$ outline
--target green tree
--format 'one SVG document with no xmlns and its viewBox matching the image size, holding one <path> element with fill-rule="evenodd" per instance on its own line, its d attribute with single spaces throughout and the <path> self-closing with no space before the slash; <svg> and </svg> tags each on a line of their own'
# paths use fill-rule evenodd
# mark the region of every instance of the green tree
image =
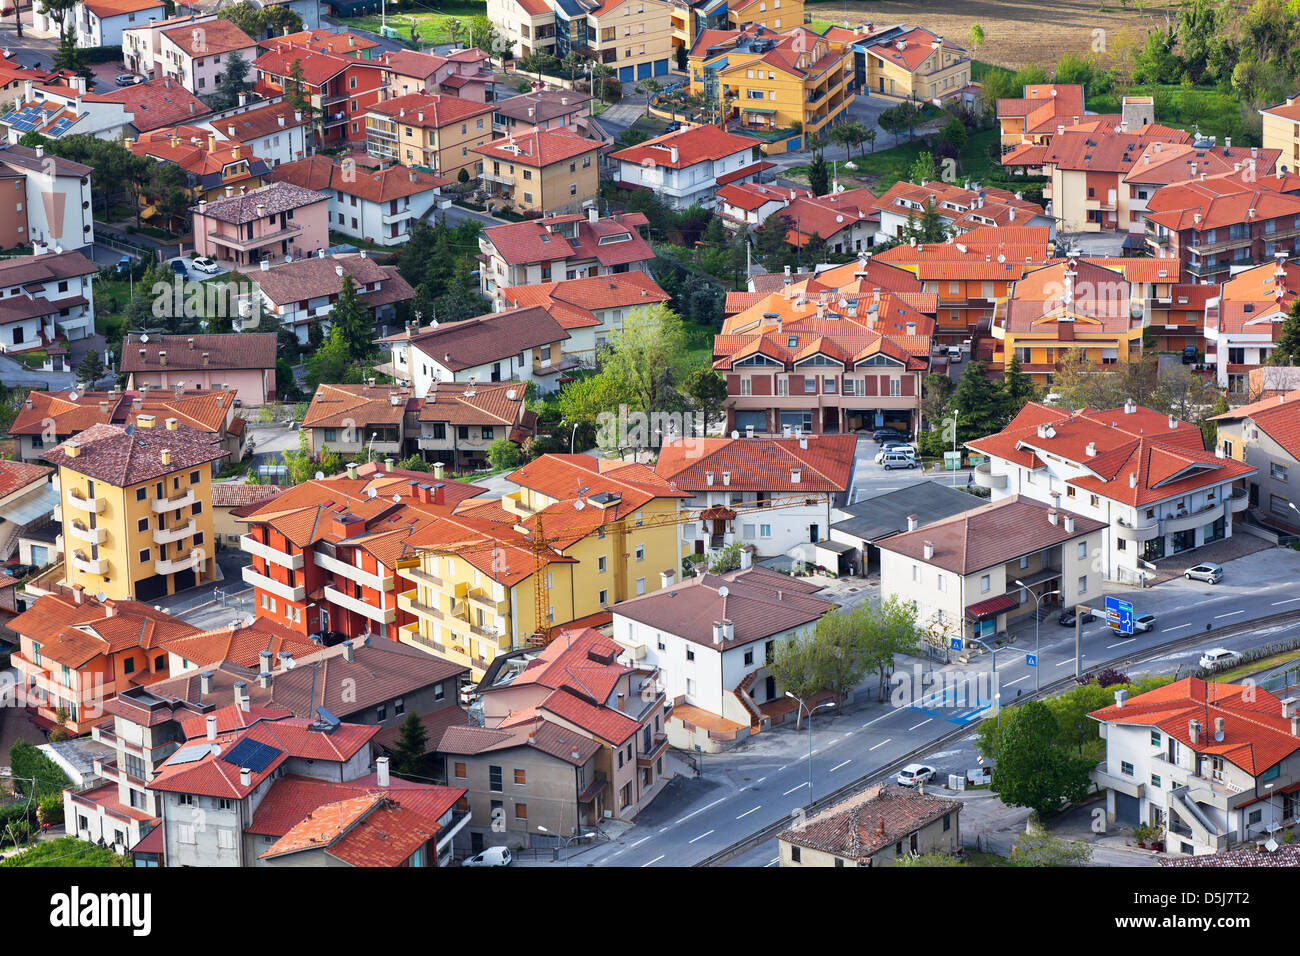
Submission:
<svg viewBox="0 0 1300 956">
<path fill-rule="evenodd" d="M 788 241 L 788 234 L 794 223 L 783 211 L 778 210 L 766 217 L 754 234 L 754 253 L 768 271 L 779 272 L 787 265 L 794 265 L 796 256 L 795 251 Z"/>
<path fill-rule="evenodd" d="M 583 423 L 596 424 L 602 413 L 616 413 L 621 405 L 628 405 L 635 402 L 635 395 L 628 382 L 618 376 L 602 373 L 572 382 L 561 390 L 556 400 L 565 429 L 570 431 L 574 424 Z"/>
<path fill-rule="evenodd" d="M 287 450 L 280 453 L 282 463 L 286 469 L 286 484 L 291 486 L 303 483 L 311 479 L 317 469 L 311 453 L 308 436 L 306 428 L 299 431 L 298 446 L 296 450 Z"/>
<path fill-rule="evenodd" d="M 717 551 L 709 563 L 708 569 L 710 574 L 723 574 L 741 567 L 741 561 L 742 545 L 738 542 L 734 542 Z"/>
<path fill-rule="evenodd" d="M 1040 396 L 1040 391 L 1030 376 L 1023 372 L 1019 356 L 1013 354 L 1004 369 L 1002 388 L 1005 398 L 1003 412 L 1005 420 L 1010 421 L 1029 401 L 1037 401 Z"/>
<path fill-rule="evenodd" d="M 932 153 L 928 151 L 921 151 L 916 157 L 909 170 L 909 181 L 918 184 L 933 182 L 938 179 L 938 174 Z M 960 125 L 960 120 L 953 119 Z"/>
<path fill-rule="evenodd" d="M 1041 817 L 1059 809 L 1063 800 L 1081 800 L 1090 787 L 1089 775 L 1095 762 L 1070 756 L 1054 745 L 1060 728 L 1050 709 L 1042 701 L 1031 701 L 1003 713 L 1001 731 L 998 738 L 997 766 L 993 777 L 992 790 L 1008 805 L 1029 807 Z"/>
<path fill-rule="evenodd" d="M 1290 366 L 1300 364 L 1300 298 L 1296 298 L 1291 304 L 1278 332 L 1277 344 L 1269 356 L 1269 365 Z"/>
<path fill-rule="evenodd" d="M 1085 866 L 1092 860 L 1093 848 L 1089 844 L 1053 836 L 1039 826 L 1034 826 L 1031 830 L 1020 837 L 1012 848 L 1011 857 L 1013 865 L 1031 867 L 1072 867 Z"/>
<path fill-rule="evenodd" d="M 970 29 L 970 33 L 972 46 L 976 54 L 981 46 L 985 43 L 986 37 L 983 27 L 979 24 L 973 24 Z"/>
<path fill-rule="evenodd" d="M 493 469 L 515 468 L 520 462 L 520 448 L 516 443 L 506 438 L 500 438 L 493 441 L 487 450 L 487 459 Z"/>
<path fill-rule="evenodd" d="M 666 393 L 685 376 L 688 362 L 683 324 L 679 316 L 664 304 L 633 309 L 624 321 L 624 326 L 612 336 L 610 353 L 605 359 L 602 372 L 626 384 L 627 389 L 634 397 L 635 408 L 642 411 L 662 410 L 665 406 Z"/>
<path fill-rule="evenodd" d="M 337 384 L 343 382 L 352 363 L 352 355 L 349 343 L 343 336 L 340 326 L 332 325 L 325 340 L 310 356 L 305 363 L 304 375 L 305 385 L 313 393 L 320 384 Z"/>
<path fill-rule="evenodd" d="M 283 400 L 294 400 L 299 396 L 300 391 L 289 360 L 280 355 L 276 362 L 275 370 L 276 392 L 278 397 Z"/>
<path fill-rule="evenodd" d="M 413 710 L 408 712 L 400 728 L 399 737 L 391 756 L 392 772 L 400 777 L 417 777 L 422 775 L 426 765 L 427 733 L 418 715 Z"/>
<path fill-rule="evenodd" d="M 799 261 L 805 266 L 810 267 L 827 262 L 829 256 L 828 243 L 815 230 L 805 241 L 799 253 Z"/>
<path fill-rule="evenodd" d="M 217 91 L 212 104 L 216 110 L 230 109 L 238 104 L 240 94 L 248 89 L 247 77 L 249 70 L 249 63 L 236 51 L 230 53 L 223 71 L 217 79 L 216 86 Z"/>
<path fill-rule="evenodd" d="M 88 71 L 82 49 L 77 46 L 77 33 L 76 28 L 71 22 L 60 30 L 59 45 L 53 56 L 53 68 L 57 71 L 64 70 L 79 74 L 84 76 Z"/>
<path fill-rule="evenodd" d="M 331 330 L 338 329 L 343 339 L 347 343 L 349 358 L 356 360 L 368 359 L 374 352 L 373 336 L 375 332 L 370 312 L 358 301 L 354 279 L 346 272 L 341 278 L 340 290 L 328 316 Z"/>
<path fill-rule="evenodd" d="M 693 369 L 685 379 L 684 392 L 691 402 L 692 410 L 697 414 L 704 416 L 705 430 L 725 419 L 725 412 L 729 403 L 726 379 L 712 367 L 702 366 Z"/>
<path fill-rule="evenodd" d="M 859 622 L 863 660 L 867 669 L 876 671 L 878 679 L 878 700 L 885 700 L 889 673 L 893 672 L 896 655 L 913 655 L 918 653 L 919 643 L 915 610 L 911 604 L 891 595 L 870 608 L 858 605 L 863 610 Z"/>
<path fill-rule="evenodd" d="M 871 152 L 874 152 L 874 144 L 879 134 L 875 125 L 865 128 L 863 136 L 864 141 L 867 142 Z"/>
<path fill-rule="evenodd" d="M 644 93 L 646 97 L 646 111 L 648 112 L 652 96 L 662 90 L 662 84 L 651 76 L 640 80 L 635 88 L 637 92 Z"/>
<path fill-rule="evenodd" d="M 78 367 L 78 378 L 82 381 L 86 382 L 89 388 L 94 389 L 96 384 L 104 374 L 105 369 L 98 349 L 92 346 L 87 351 L 82 361 Z"/>
<path fill-rule="evenodd" d="M 966 144 L 968 137 L 965 125 L 959 117 L 953 116 L 943 128 L 940 134 L 941 139 L 950 145 L 953 150 L 959 154 Z"/>
<path fill-rule="evenodd" d="M 934 372 L 927 375 L 922 384 L 922 393 L 921 408 L 925 422 L 931 427 L 942 420 L 955 386 L 947 374 Z"/>
<path fill-rule="evenodd" d="M 795 637 L 777 644 L 773 658 L 768 667 L 780 692 L 788 692 L 799 698 L 805 698 L 823 688 L 821 677 L 814 649 L 814 638 L 810 636 L 802 638 Z M 796 714 L 796 730 L 800 729 L 804 711 L 800 707 Z"/>
<path fill-rule="evenodd" d="M 1102 741 L 1099 735 L 1097 722 L 1087 715 L 1092 712 L 1113 704 L 1113 688 L 1102 687 L 1094 681 L 1071 689 L 1055 697 L 1047 698 L 1044 702 L 1052 713 L 1058 725 L 1058 732 L 1054 742 L 1058 747 L 1082 757 L 1086 747 L 1092 751 L 1099 750 Z"/>
<path fill-rule="evenodd" d="M 61 34 L 68 15 L 78 4 L 79 0 L 40 0 L 40 9 L 42 13 L 53 19 Z"/>
<path fill-rule="evenodd" d="M 820 196 L 826 195 L 830 188 L 830 167 L 819 152 L 808 167 L 809 188 L 815 195 Z"/>
<path fill-rule="evenodd" d="M 110 848 L 98 846 L 74 836 L 62 836 L 32 844 L 21 851 L 0 860 L 0 867 L 57 867 L 61 868 L 122 867 L 133 867 L 131 857 L 120 855 Z"/>
</svg>

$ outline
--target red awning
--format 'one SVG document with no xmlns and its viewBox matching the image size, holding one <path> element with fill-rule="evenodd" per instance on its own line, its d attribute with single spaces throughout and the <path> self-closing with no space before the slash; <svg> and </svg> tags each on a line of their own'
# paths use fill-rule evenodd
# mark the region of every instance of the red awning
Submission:
<svg viewBox="0 0 1300 956">
<path fill-rule="evenodd" d="M 721 505 L 715 505 L 703 511 L 700 516 L 702 520 L 732 520 L 736 518 L 738 513 Z"/>
<path fill-rule="evenodd" d="M 1019 605 L 1018 601 L 1010 595 L 1003 595 L 972 604 L 965 609 L 966 618 L 975 621 L 994 616 Z"/>
<path fill-rule="evenodd" d="M 776 167 L 776 163 L 768 161 L 762 161 L 745 167 L 723 176 L 717 177 L 716 182 L 718 186 L 726 185 Z"/>
</svg>

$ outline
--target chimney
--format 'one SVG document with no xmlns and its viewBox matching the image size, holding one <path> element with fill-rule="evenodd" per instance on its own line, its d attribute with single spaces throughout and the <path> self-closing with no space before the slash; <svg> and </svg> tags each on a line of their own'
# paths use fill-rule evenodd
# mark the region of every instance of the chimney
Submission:
<svg viewBox="0 0 1300 956">
<path fill-rule="evenodd" d="M 734 623 L 729 619 L 725 619 L 722 623 L 724 639 L 729 641 L 734 639 Z"/>
<path fill-rule="evenodd" d="M 722 484 L 729 487 L 731 474 L 730 471 L 724 471 L 722 474 Z"/>
<path fill-rule="evenodd" d="M 348 640 L 341 643 L 342 649 L 343 647 L 342 656 L 344 661 L 350 663 L 354 662 L 355 658 L 354 645 L 351 640 Z"/>
<path fill-rule="evenodd" d="M 1170 430 L 1175 430 L 1178 425 L 1178 421 L 1171 413 L 1168 418 L 1168 426 Z"/>
<path fill-rule="evenodd" d="M 1199 743 L 1201 726 L 1199 722 L 1193 719 L 1188 721 L 1188 737 L 1191 745 L 1195 746 Z"/>
<path fill-rule="evenodd" d="M 1125 706 L 1128 694 L 1127 690 L 1121 688 L 1114 691 L 1115 707 L 1121 709 Z"/>
<path fill-rule="evenodd" d="M 1137 488 L 1137 477 L 1136 473 L 1129 473 L 1129 484 L 1130 488 Z"/>
<path fill-rule="evenodd" d="M 244 690 L 247 686 L 244 681 L 236 681 L 233 686 L 233 692 L 234 702 L 236 706 L 246 710 Z"/>
<path fill-rule="evenodd" d="M 171 454 L 170 449 L 164 448 L 160 450 L 160 456 L 161 464 L 166 465 L 170 465 L 171 461 Z"/>
<path fill-rule="evenodd" d="M 714 621 L 712 624 L 712 639 L 714 644 L 721 644 L 723 641 L 723 636 L 724 632 L 722 623 L 718 621 Z"/>
<path fill-rule="evenodd" d="M 380 787 L 386 787 L 390 786 L 390 757 L 384 756 L 376 759 L 376 784 Z"/>
<path fill-rule="evenodd" d="M 445 475 L 445 463 L 441 462 L 435 462 L 433 466 L 433 472 L 435 479 L 442 480 Z"/>
<path fill-rule="evenodd" d="M 201 698 L 206 695 L 212 693 L 212 676 L 211 672 L 203 672 L 200 676 L 200 694 Z"/>
<path fill-rule="evenodd" d="M 1136 405 L 1135 401 L 1131 399 L 1127 399 L 1125 402 L 1124 409 L 1125 414 L 1134 414 L 1136 411 Z"/>
<path fill-rule="evenodd" d="M 208 714 L 205 719 L 206 729 L 206 738 L 211 741 L 216 739 L 217 735 L 217 730 L 218 720 L 215 714 Z"/>
<path fill-rule="evenodd" d="M 64 450 L 68 457 L 73 458 L 78 457 L 80 453 L 80 445 L 75 439 L 70 439 L 64 443 Z"/>
<path fill-rule="evenodd" d="M 393 458 L 389 457 L 384 460 L 384 466 L 386 472 L 392 472 L 395 462 Z"/>
<path fill-rule="evenodd" d="M 1097 448 L 1094 441 L 1090 441 L 1087 445 L 1085 450 L 1087 455 L 1094 458 L 1097 454 Z"/>
<path fill-rule="evenodd" d="M 571 749 L 571 760 L 577 761 L 580 757 L 580 751 L 576 746 Z"/>
<path fill-rule="evenodd" d="M 102 414 L 107 414 L 109 409 L 109 402 L 106 400 L 101 400 L 99 403 L 100 410 Z"/>
<path fill-rule="evenodd" d="M 1065 515 L 1064 520 L 1064 527 L 1066 532 L 1072 534 L 1075 529 L 1075 521 L 1073 515 Z"/>
<path fill-rule="evenodd" d="M 617 710 L 621 713 L 625 713 L 626 704 L 625 695 L 622 691 L 617 694 Z"/>
<path fill-rule="evenodd" d="M 747 570 L 751 567 L 752 561 L 752 551 L 747 547 L 742 547 L 740 554 L 740 570 Z"/>
<path fill-rule="evenodd" d="M 356 479 L 358 476 L 358 465 L 355 461 L 347 464 L 347 475 L 349 479 Z"/>
<path fill-rule="evenodd" d="M 675 581 L 675 570 L 671 569 L 668 569 L 661 572 L 661 588 L 669 588 Z"/>
<path fill-rule="evenodd" d="M 167 366 L 167 350 L 160 350 L 158 354 L 160 366 Z"/>
<path fill-rule="evenodd" d="M 178 420 L 174 417 L 170 417 L 165 420 L 166 431 L 178 431 Z"/>
<path fill-rule="evenodd" d="M 1220 740 L 1224 737 L 1225 731 L 1225 719 L 1220 716 L 1214 718 L 1215 737 L 1216 741 Z"/>
<path fill-rule="evenodd" d="M 432 491 L 431 503 L 438 505 L 445 505 L 445 485 L 441 482 L 433 484 Z"/>
<path fill-rule="evenodd" d="M 269 650 L 263 650 L 259 652 L 259 656 L 262 672 L 268 674 L 273 670 L 273 653 Z"/>
<path fill-rule="evenodd" d="M 919 514 L 911 514 L 907 516 L 907 528 L 908 532 L 916 530 L 919 522 Z"/>
<path fill-rule="evenodd" d="M 251 772 L 249 768 L 241 768 L 239 772 L 240 776 L 240 785 L 243 787 L 247 787 L 251 786 Z"/>
<path fill-rule="evenodd" d="M 84 586 L 78 584 L 73 587 L 73 596 L 76 604 L 81 604 L 84 592 Z"/>
<path fill-rule="evenodd" d="M 932 541 L 925 541 L 923 544 L 923 556 L 926 561 L 933 559 L 934 553 L 934 546 Z"/>
<path fill-rule="evenodd" d="M 1049 523 L 1054 526 L 1058 524 L 1058 511 L 1054 508 L 1049 508 L 1047 514 Z"/>
</svg>

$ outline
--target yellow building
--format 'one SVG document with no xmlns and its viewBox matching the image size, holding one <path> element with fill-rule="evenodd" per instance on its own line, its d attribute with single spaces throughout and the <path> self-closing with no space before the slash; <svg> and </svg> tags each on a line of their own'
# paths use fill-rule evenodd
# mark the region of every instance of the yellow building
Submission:
<svg viewBox="0 0 1300 956">
<path fill-rule="evenodd" d="M 215 577 L 211 473 L 211 463 L 227 455 L 209 436 L 169 418 L 163 427 L 156 427 L 153 415 L 137 413 L 135 426 L 96 424 L 45 453 L 44 457 L 57 467 L 60 504 L 54 516 L 63 524 L 60 542 L 66 584 L 83 586 L 87 593 L 117 599 L 152 600 L 211 580 Z"/>
<path fill-rule="evenodd" d="M 899 101 L 908 100 L 932 101 L 946 99 L 970 85 L 972 61 L 964 49 L 924 28 L 896 26 L 873 33 L 868 26 L 852 41 L 858 53 L 863 92 L 875 97 Z M 835 39 L 848 32 L 833 27 L 826 33 Z"/>
<path fill-rule="evenodd" d="M 481 178 L 487 184 L 491 198 L 502 201 L 522 213 L 566 214 L 578 211 L 587 203 L 597 199 L 599 191 L 599 142 L 581 136 L 566 127 L 551 130 L 533 129 L 523 136 L 511 135 L 474 148 L 473 152 L 483 157 Z"/>
<path fill-rule="evenodd" d="M 1282 172 L 1295 172 L 1300 169 L 1300 94 L 1287 98 L 1283 104 L 1260 110 L 1262 118 L 1262 145 L 1264 149 L 1277 149 L 1282 152 L 1277 161 L 1278 170 Z"/>
<path fill-rule="evenodd" d="M 758 24 L 776 31 L 802 25 L 804 21 L 804 0 L 739 0 L 729 8 L 729 21 L 731 26 L 738 29 L 750 24 Z"/>
<path fill-rule="evenodd" d="M 778 33 L 764 26 L 750 25 L 740 30 L 704 30 L 699 34 L 688 58 L 690 89 L 721 109 L 730 128 L 764 131 L 784 129 L 800 124 L 805 135 L 820 132 L 844 118 L 853 99 L 853 54 L 847 42 L 826 38 L 799 25 Z"/>
<path fill-rule="evenodd" d="M 493 104 L 476 102 L 442 94 L 412 93 L 387 100 L 370 107 L 366 115 L 366 150 L 372 156 L 404 165 L 432 169 L 435 175 L 455 180 L 460 168 L 468 168 L 471 178 L 475 177 L 480 158 L 473 149 L 493 139 L 491 116 Z"/>
<path fill-rule="evenodd" d="M 412 548 L 429 549 L 416 561 L 402 561 L 397 572 L 410 584 L 398 594 L 398 608 L 414 618 L 399 629 L 400 639 L 471 667 L 477 680 L 497 653 L 524 646 L 537 630 L 537 598 L 545 594 L 545 619 L 550 626 L 607 624 L 614 603 L 658 589 L 679 568 L 680 556 L 676 520 L 679 499 L 687 497 L 646 466 L 579 455 L 545 455 L 508 476 L 521 490 L 496 501 L 470 499 L 411 543 Z M 531 545 L 538 526 L 546 546 L 539 556 Z M 533 572 L 539 561 L 545 578 L 543 588 Z"/>
<path fill-rule="evenodd" d="M 550 0 L 487 0 L 486 15 L 519 58 L 540 51 L 562 60 L 570 51 L 579 51 L 612 69 L 622 83 L 668 74 L 674 43 L 672 16 L 674 7 L 670 0 L 572 0 L 564 5 Z"/>
</svg>

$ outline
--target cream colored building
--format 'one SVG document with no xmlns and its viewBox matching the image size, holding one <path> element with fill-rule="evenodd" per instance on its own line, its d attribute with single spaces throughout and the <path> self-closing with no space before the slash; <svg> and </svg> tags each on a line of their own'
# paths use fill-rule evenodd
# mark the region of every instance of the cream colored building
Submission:
<svg viewBox="0 0 1300 956">
<path fill-rule="evenodd" d="M 1264 149 L 1279 149 L 1281 154 L 1277 161 L 1279 171 L 1289 172 L 1293 173 L 1300 169 L 1300 94 L 1287 98 L 1285 102 L 1276 106 L 1260 110 L 1262 118 L 1262 145 Z"/>
</svg>

